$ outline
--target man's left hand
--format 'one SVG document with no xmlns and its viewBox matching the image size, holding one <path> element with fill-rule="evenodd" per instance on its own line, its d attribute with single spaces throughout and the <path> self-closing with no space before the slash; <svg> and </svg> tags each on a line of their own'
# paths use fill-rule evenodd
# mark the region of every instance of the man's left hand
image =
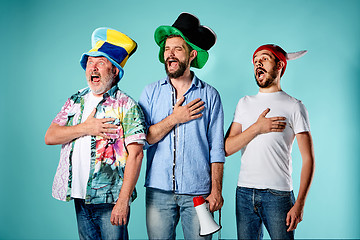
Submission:
<svg viewBox="0 0 360 240">
<path fill-rule="evenodd" d="M 294 231 L 297 227 L 298 223 L 299 223 L 302 221 L 303 217 L 303 207 L 298 204 L 295 203 L 295 204 L 290 210 L 287 215 L 286 222 L 286 224 L 288 227 L 287 231 Z"/>
<path fill-rule="evenodd" d="M 209 208 L 210 212 L 214 212 L 220 209 L 223 205 L 224 200 L 223 199 L 222 195 L 219 193 L 212 193 L 205 199 L 209 204 Z"/>
<path fill-rule="evenodd" d="M 111 218 L 110 220 L 112 225 L 118 225 L 116 226 L 125 225 L 127 222 L 127 220 L 129 212 L 129 206 L 128 202 L 118 201 L 120 200 L 118 200 L 113 209 L 111 214 Z"/>
</svg>

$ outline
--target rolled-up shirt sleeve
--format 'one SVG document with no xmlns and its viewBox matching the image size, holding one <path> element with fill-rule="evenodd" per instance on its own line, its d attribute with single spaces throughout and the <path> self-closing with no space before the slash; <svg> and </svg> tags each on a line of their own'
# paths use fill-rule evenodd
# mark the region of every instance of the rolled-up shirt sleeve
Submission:
<svg viewBox="0 0 360 240">
<path fill-rule="evenodd" d="M 220 96 L 218 92 L 215 89 L 216 93 L 214 95 L 213 101 L 211 105 L 211 114 L 208 133 L 208 139 L 210 154 L 210 163 L 219 162 L 225 162 L 224 143 L 224 114 Z"/>
</svg>

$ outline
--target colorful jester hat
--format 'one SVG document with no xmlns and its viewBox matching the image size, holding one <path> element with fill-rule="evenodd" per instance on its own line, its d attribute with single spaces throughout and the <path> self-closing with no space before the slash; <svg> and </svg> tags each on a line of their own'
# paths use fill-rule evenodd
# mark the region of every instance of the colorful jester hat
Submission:
<svg viewBox="0 0 360 240">
<path fill-rule="evenodd" d="M 123 67 L 130 56 L 136 51 L 137 47 L 136 42 L 126 35 L 116 30 L 105 27 L 95 29 L 93 33 L 91 38 L 92 44 L 92 49 L 88 52 L 83 54 L 80 61 L 81 66 L 85 71 L 87 63 L 88 56 L 97 57 L 103 56 L 107 58 L 111 63 L 119 69 L 119 79 L 121 79 L 124 73 Z"/>
<path fill-rule="evenodd" d="M 287 64 L 287 60 L 293 60 L 301 57 L 307 53 L 307 51 L 306 50 L 295 52 L 289 53 L 285 52 L 282 48 L 276 45 L 272 44 L 265 44 L 267 45 L 263 45 L 256 49 L 253 55 L 253 58 L 252 58 L 254 61 L 255 54 L 260 51 L 263 50 L 267 50 L 273 53 L 279 60 L 284 62 L 284 66 L 282 71 L 281 76 L 282 77 L 285 71 Z"/>
<path fill-rule="evenodd" d="M 164 49 L 165 43 L 167 36 L 172 35 L 180 35 L 192 48 L 198 52 L 197 57 L 192 61 L 191 66 L 200 69 L 204 66 L 208 59 L 209 55 L 207 51 L 215 44 L 216 40 L 216 36 L 215 32 L 206 26 L 200 25 L 199 19 L 195 16 L 189 13 L 181 13 L 177 19 L 172 26 L 161 26 L 156 29 L 154 36 L 155 40 L 157 44 L 160 48 L 159 57 L 160 62 L 164 63 Z"/>
</svg>

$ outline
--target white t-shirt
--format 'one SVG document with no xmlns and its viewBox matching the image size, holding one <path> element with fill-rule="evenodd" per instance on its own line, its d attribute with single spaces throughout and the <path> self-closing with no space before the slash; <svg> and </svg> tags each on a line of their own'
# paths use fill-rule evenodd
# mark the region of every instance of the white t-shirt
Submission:
<svg viewBox="0 0 360 240">
<path fill-rule="evenodd" d="M 242 131 L 244 131 L 257 121 L 260 114 L 268 108 L 271 110 L 266 116 L 266 118 L 280 116 L 286 117 L 286 129 L 282 132 L 272 132 L 258 135 L 247 145 L 241 149 L 242 155 L 241 160 L 241 164 L 238 182 L 238 186 L 261 189 L 273 189 L 285 191 L 289 191 L 293 190 L 292 181 L 292 162 L 291 153 L 294 140 L 295 134 L 310 131 L 310 126 L 308 117 L 308 113 L 302 102 L 290 96 L 282 91 L 272 93 L 259 93 L 253 96 L 246 96 L 240 99 L 236 108 L 233 122 L 241 123 L 242 127 Z"/>
<path fill-rule="evenodd" d="M 91 149 L 91 136 L 86 136 L 78 138 L 75 142 L 72 158 L 72 182 L 71 197 L 76 198 L 85 199 L 88 180 L 90 171 Z M 83 114 L 81 123 L 85 121 L 94 109 L 103 98 L 104 97 L 96 97 L 91 92 L 85 100 Z"/>
</svg>

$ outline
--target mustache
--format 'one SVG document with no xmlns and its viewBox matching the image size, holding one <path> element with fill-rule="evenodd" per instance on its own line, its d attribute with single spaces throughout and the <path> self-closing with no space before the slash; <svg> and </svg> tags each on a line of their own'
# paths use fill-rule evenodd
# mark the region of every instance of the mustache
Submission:
<svg viewBox="0 0 360 240">
<path fill-rule="evenodd" d="M 175 61 L 180 62 L 178 58 L 174 57 L 169 57 L 164 61 L 167 63 L 170 61 Z"/>
<path fill-rule="evenodd" d="M 256 72 L 261 71 L 265 72 L 264 73 L 268 72 L 264 69 L 265 68 L 259 67 L 257 69 L 256 67 Z"/>
<path fill-rule="evenodd" d="M 96 71 L 94 71 L 90 72 L 91 77 L 92 76 L 96 76 L 100 77 L 102 75 L 100 73 Z"/>
</svg>

